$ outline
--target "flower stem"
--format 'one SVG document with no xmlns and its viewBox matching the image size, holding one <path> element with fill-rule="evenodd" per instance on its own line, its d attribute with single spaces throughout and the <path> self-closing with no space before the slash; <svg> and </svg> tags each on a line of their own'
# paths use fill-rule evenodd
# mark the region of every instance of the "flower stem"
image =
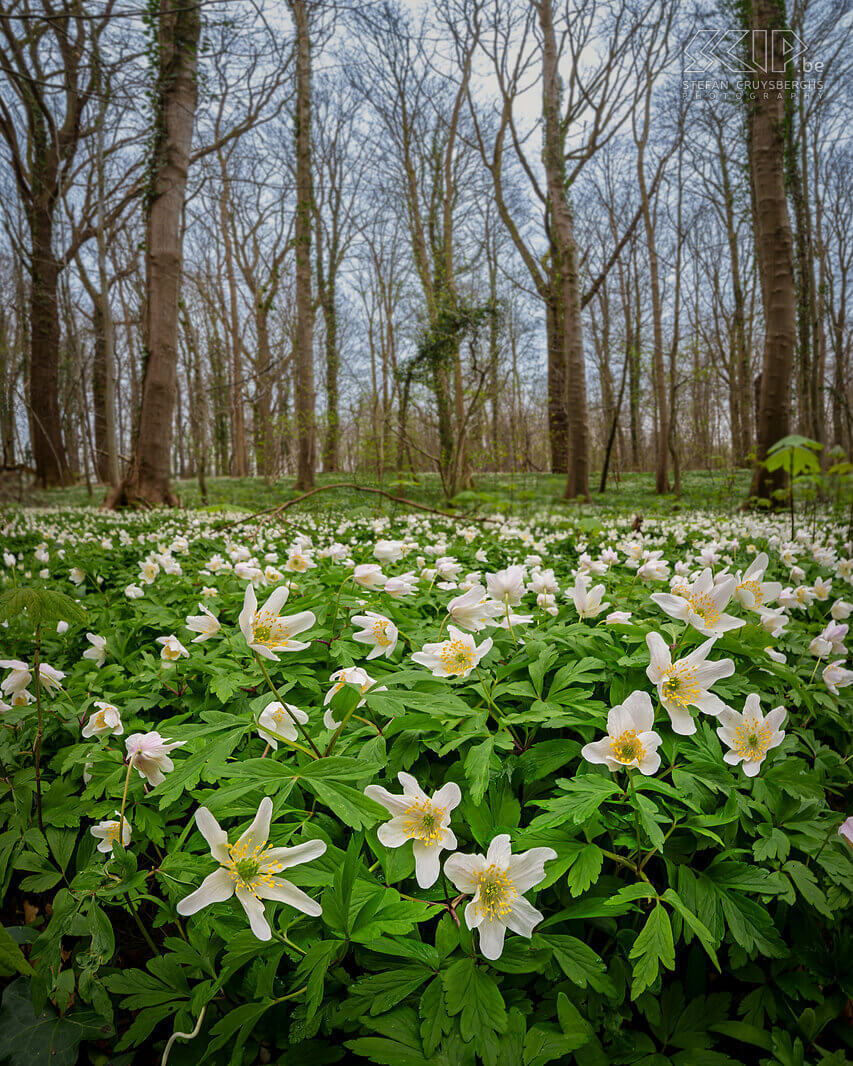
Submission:
<svg viewBox="0 0 853 1066">
<path fill-rule="evenodd" d="M 130 777 L 136 755 L 136 752 L 129 758 L 122 799 L 119 823 L 118 835 L 117 839 L 123 845 L 123 829 Z"/>
<path fill-rule="evenodd" d="M 37 809 L 37 818 L 40 831 L 44 834 L 42 808 L 41 765 L 41 750 L 43 734 L 43 720 L 41 698 L 40 663 L 40 648 L 41 634 L 40 625 L 37 625 L 35 631 L 34 662 L 34 676 L 36 693 L 37 713 L 37 732 L 34 748 Z"/>
<path fill-rule="evenodd" d="M 255 658 L 268 684 L 276 696 L 279 702 L 283 703 L 281 696 L 271 678 L 266 668 L 260 655 L 254 651 Z M 301 722 L 294 718 L 298 728 L 309 745 L 313 753 L 313 757 L 319 759 L 321 756 L 320 752 L 316 745 Z M 300 750 L 305 751 L 303 747 L 282 737 L 281 739 Z M 277 734 L 272 734 L 271 730 L 266 731 L 279 738 Z M 311 752 L 306 752 L 306 754 L 311 754 Z"/>
</svg>

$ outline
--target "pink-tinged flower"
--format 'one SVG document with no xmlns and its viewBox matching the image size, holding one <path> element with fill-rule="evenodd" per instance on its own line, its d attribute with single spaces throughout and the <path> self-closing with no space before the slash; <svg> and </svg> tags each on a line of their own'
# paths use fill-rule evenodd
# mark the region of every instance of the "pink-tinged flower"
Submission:
<svg viewBox="0 0 853 1066">
<path fill-rule="evenodd" d="M 93 736 L 116 735 L 123 735 L 123 726 L 119 711 L 114 705 L 101 701 L 96 701 L 94 705 L 97 710 L 91 714 L 81 733 L 82 737 L 89 738 Z"/>
<path fill-rule="evenodd" d="M 610 771 L 637 767 L 644 776 L 652 775 L 659 769 L 661 760 L 657 750 L 663 739 L 653 730 L 654 712 L 649 694 L 645 691 L 637 690 L 629 695 L 624 702 L 613 707 L 608 713 L 607 724 L 608 735 L 602 739 L 585 745 L 581 751 L 582 757 L 592 764 L 605 764 Z"/>
<path fill-rule="evenodd" d="M 626 611 L 613 611 L 608 614 L 605 619 L 606 624 L 626 624 L 630 622 L 632 617 L 632 612 Z"/>
<path fill-rule="evenodd" d="M 782 706 L 776 707 L 763 717 L 758 694 L 752 693 L 746 697 L 743 714 L 726 706 L 719 714 L 720 725 L 716 730 L 719 737 L 731 749 L 723 755 L 726 762 L 733 765 L 742 762 L 745 775 L 753 777 L 759 773 L 762 763 L 768 752 L 782 743 L 785 735 L 781 728 L 787 713 L 786 708 Z"/>
<path fill-rule="evenodd" d="M 198 808 L 195 815 L 196 825 L 209 846 L 211 855 L 219 864 L 219 868 L 205 879 L 199 888 L 178 903 L 177 910 L 181 916 L 190 916 L 212 904 L 224 902 L 235 895 L 246 913 L 252 931 L 259 940 L 268 941 L 272 935 L 264 910 L 264 900 L 280 902 L 311 916 L 322 915 L 321 905 L 288 880 L 275 876 L 285 869 L 308 862 L 323 855 L 327 849 L 324 841 L 316 839 L 291 847 L 267 847 L 273 804 L 269 797 L 264 797 L 251 824 L 232 846 L 228 841 L 228 836 L 208 809 L 204 807 Z"/>
<path fill-rule="evenodd" d="M 503 605 L 493 600 L 488 599 L 485 587 L 481 584 L 477 583 L 462 594 L 450 600 L 447 607 L 448 614 L 460 628 L 477 632 L 481 631 L 485 626 L 494 624 L 493 620 L 504 612 Z"/>
<path fill-rule="evenodd" d="M 417 882 L 421 888 L 428 888 L 438 880 L 440 868 L 440 854 L 443 849 L 451 849 L 457 847 L 457 840 L 450 827 L 451 813 L 461 801 L 461 790 L 455 782 L 448 782 L 429 798 L 412 775 L 401 771 L 397 776 L 404 793 L 396 796 L 380 785 L 369 785 L 364 789 L 366 796 L 385 807 L 393 815 L 389 821 L 380 825 L 377 831 L 378 838 L 385 847 L 397 848 L 412 839 Z"/>
<path fill-rule="evenodd" d="M 217 617 L 201 603 L 198 603 L 198 609 L 203 613 L 194 616 L 190 615 L 186 617 L 186 628 L 198 634 L 193 638 L 192 643 L 207 641 L 221 630 L 221 625 Z"/>
<path fill-rule="evenodd" d="M 837 660 L 836 662 L 828 664 L 822 672 L 822 678 L 828 689 L 833 695 L 839 695 L 839 689 L 853 684 L 853 672 L 847 669 L 842 666 L 842 660 Z"/>
<path fill-rule="evenodd" d="M 129 760 L 150 785 L 155 786 L 159 784 L 165 779 L 164 775 L 174 769 L 174 764 L 168 754 L 171 750 L 184 745 L 185 741 L 172 742 L 165 739 L 155 730 L 144 734 L 136 733 L 126 738 L 126 748 Z"/>
<path fill-rule="evenodd" d="M 853 847 L 853 816 L 850 816 L 838 827 L 838 834 L 847 844 Z"/>
<path fill-rule="evenodd" d="M 717 716 L 726 706 L 720 698 L 709 691 L 711 685 L 720 679 L 733 675 L 735 668 L 733 660 L 725 659 L 714 662 L 705 661 L 717 638 L 710 638 L 687 656 L 673 663 L 668 645 L 659 634 L 651 633 L 645 637 L 650 654 L 650 664 L 646 671 L 650 681 L 657 687 L 660 700 L 670 717 L 673 730 L 680 735 L 689 735 L 696 732 L 696 724 L 688 709 L 691 705 L 708 714 Z"/>
<path fill-rule="evenodd" d="M 492 839 L 486 855 L 454 852 L 445 862 L 445 872 L 459 892 L 473 897 L 465 909 L 465 920 L 469 930 L 478 929 L 480 950 L 486 959 L 495 960 L 501 956 L 507 928 L 529 939 L 543 916 L 523 895 L 545 878 L 544 863 L 556 859 L 557 852 L 548 847 L 535 848 L 512 856 L 509 834 L 501 834 Z"/>
</svg>

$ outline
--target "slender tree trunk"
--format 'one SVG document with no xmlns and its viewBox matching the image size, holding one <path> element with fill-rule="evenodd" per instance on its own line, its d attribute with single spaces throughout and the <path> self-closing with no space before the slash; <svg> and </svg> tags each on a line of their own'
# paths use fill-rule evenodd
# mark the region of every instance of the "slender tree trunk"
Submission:
<svg viewBox="0 0 853 1066">
<path fill-rule="evenodd" d="M 336 288 L 334 278 L 329 277 L 324 286 L 322 302 L 325 338 L 327 428 L 323 451 L 323 468 L 326 473 L 339 470 L 339 444 L 340 426 L 339 403 L 339 358 L 337 328 Z"/>
<path fill-rule="evenodd" d="M 220 178 L 222 186 L 219 201 L 222 240 L 229 299 L 228 319 L 226 334 L 230 338 L 229 381 L 229 412 L 231 453 L 230 462 L 230 475 L 235 478 L 248 476 L 248 454 L 246 438 L 243 392 L 243 373 L 237 288 L 229 211 L 228 179 L 225 156 L 220 155 Z"/>
<path fill-rule="evenodd" d="M 312 219 L 314 214 L 311 163 L 311 51 L 308 8 L 305 0 L 288 0 L 294 21 L 296 38 L 296 112 L 295 119 L 296 185 L 297 201 L 295 223 L 296 289 L 296 342 L 294 356 L 294 406 L 297 452 L 297 474 L 295 488 L 302 491 L 312 488 L 315 482 L 314 465 L 315 408 L 313 350 L 314 314 L 311 268 Z"/>
<path fill-rule="evenodd" d="M 771 446 L 789 433 L 791 380 L 796 334 L 796 296 L 794 283 L 793 242 L 786 195 L 784 165 L 785 160 L 784 103 L 774 91 L 766 93 L 756 92 L 754 101 L 748 102 L 747 121 L 748 149 L 754 196 L 754 226 L 765 321 L 765 333 L 757 426 L 757 450 L 750 497 L 768 498 L 784 484 L 784 476 L 777 471 L 771 474 L 761 465 Z M 749 29 L 766 32 L 768 47 L 774 50 L 772 70 L 784 69 L 783 34 L 768 31 L 784 29 L 784 16 L 775 0 L 752 0 Z"/>
<path fill-rule="evenodd" d="M 146 277 L 145 334 L 147 353 L 137 440 L 130 469 L 122 485 L 108 497 L 108 505 L 137 502 L 175 506 L 178 502 L 170 483 L 170 466 L 176 384 L 178 317 L 183 245 L 182 216 L 197 97 L 197 52 L 201 29 L 200 4 L 183 0 L 160 0 L 158 23 L 158 59 L 155 130 L 150 189 L 146 221 Z"/>
<path fill-rule="evenodd" d="M 574 233 L 574 224 L 566 187 L 565 136 L 561 112 L 561 85 L 555 29 L 553 22 L 552 0 L 538 0 L 536 4 L 542 38 L 542 105 L 544 132 L 543 157 L 546 176 L 552 235 L 551 253 L 559 286 L 558 317 L 561 323 L 566 381 L 564 403 L 566 408 L 568 436 L 567 478 L 564 499 L 589 499 L 589 433 L 586 394 L 586 375 L 583 349 L 577 248 Z"/>
</svg>

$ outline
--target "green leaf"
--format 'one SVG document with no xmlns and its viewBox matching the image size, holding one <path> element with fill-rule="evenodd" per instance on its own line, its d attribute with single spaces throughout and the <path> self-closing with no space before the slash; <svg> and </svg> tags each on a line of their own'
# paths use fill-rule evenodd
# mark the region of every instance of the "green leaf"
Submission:
<svg viewBox="0 0 853 1066">
<path fill-rule="evenodd" d="M 420 999 L 419 1006 L 419 1012 L 421 1020 L 420 1031 L 425 1054 L 429 1057 L 433 1055 L 441 1042 L 442 1038 L 451 1032 L 452 1020 L 446 1009 L 442 988 L 441 977 L 437 977 L 427 985 Z"/>
<path fill-rule="evenodd" d="M 559 1023 L 563 1033 L 572 1044 L 571 1051 L 575 1050 L 588 1042 L 593 1034 L 593 1029 L 589 1022 L 583 1017 L 578 1009 L 562 991 L 557 998 L 557 1014 Z"/>
<path fill-rule="evenodd" d="M 343 944 L 335 939 L 330 941 L 318 941 L 313 943 L 298 965 L 296 975 L 298 984 L 306 983 L 306 1015 L 309 1020 L 315 1015 L 322 1001 L 326 974 L 336 956 L 343 949 Z"/>
<path fill-rule="evenodd" d="M 550 813 L 537 816 L 530 825 L 537 828 L 545 828 L 564 824 L 566 819 L 580 825 L 598 811 L 604 801 L 620 791 L 619 786 L 609 779 L 601 776 L 588 774 L 571 779 L 559 779 L 557 783 L 562 791 L 570 794 L 551 800 L 533 801 Z"/>
<path fill-rule="evenodd" d="M 26 611 L 30 626 L 34 629 L 45 624 L 66 621 L 70 623 L 82 623 L 86 621 L 86 612 L 84 608 L 62 592 L 37 588 L 21 587 L 6 590 L 0 594 L 0 622 L 8 621 Z"/>
<path fill-rule="evenodd" d="M 608 976 L 604 962 L 587 944 L 573 936 L 561 934 L 541 933 L 534 938 L 534 943 L 542 942 L 551 948 L 554 958 L 566 976 L 579 987 L 584 988 L 588 985 L 597 991 L 607 995 L 615 995 L 615 990 Z"/>
<path fill-rule="evenodd" d="M 92 1011 L 73 1011 L 61 1018 L 51 1006 L 47 1006 L 37 1015 L 28 992 L 27 982 L 20 978 L 8 985 L 4 992 L 0 1012 L 0 1059 L 14 1066 L 49 1066 L 75 1066 L 78 1060 L 78 1046 L 83 1039 L 103 1039 L 113 1034 L 112 1026 Z"/>
<path fill-rule="evenodd" d="M 572 897 L 578 897 L 588 890 L 600 877 L 604 857 L 600 848 L 594 844 L 588 844 L 579 851 L 569 869 L 567 875 L 567 881 Z"/>
<path fill-rule="evenodd" d="M 360 1055 L 379 1066 L 431 1066 L 423 1054 L 397 1041 L 376 1037 L 364 1037 L 344 1042 L 344 1046 L 356 1054 Z"/>
<path fill-rule="evenodd" d="M 369 798 L 361 791 L 351 786 L 322 779 L 307 779 L 306 783 L 309 789 L 348 826 L 357 831 L 368 828 L 381 818 L 388 817 L 385 808 Z"/>
<path fill-rule="evenodd" d="M 818 911 L 827 917 L 832 917 L 833 913 L 822 890 L 818 887 L 814 873 L 802 863 L 793 859 L 784 864 L 783 869 L 790 877 L 801 896 Z"/>
<path fill-rule="evenodd" d="M 481 743 L 470 748 L 464 764 L 464 771 L 469 784 L 469 794 L 474 805 L 479 805 L 488 787 L 489 781 L 489 766 L 494 747 L 494 738 L 491 737 Z"/>
<path fill-rule="evenodd" d="M 657 978 L 661 964 L 668 969 L 674 969 L 675 958 L 672 929 L 667 912 L 661 904 L 655 904 L 643 928 L 637 937 L 629 954 L 630 959 L 635 960 L 634 965 L 631 998 L 636 999 L 644 991 L 652 986 Z"/>
<path fill-rule="evenodd" d="M 687 906 L 681 898 L 672 888 L 668 888 L 661 898 L 671 904 L 677 911 L 689 928 L 697 937 L 719 972 L 720 968 L 716 955 L 714 938 L 710 931 L 704 924 Z"/>
<path fill-rule="evenodd" d="M 24 955 L 19 946 L 4 926 L 0 925 L 0 976 L 7 977 L 16 972 L 26 976 L 32 975 L 35 971 Z"/>
<path fill-rule="evenodd" d="M 471 1041 L 484 1030 L 489 1029 L 503 1032 L 507 1025 L 507 1016 L 503 998 L 495 981 L 470 958 L 463 958 L 452 964 L 442 975 L 447 1010 L 450 1015 L 460 1014 L 460 1030 L 464 1040 Z"/>
</svg>

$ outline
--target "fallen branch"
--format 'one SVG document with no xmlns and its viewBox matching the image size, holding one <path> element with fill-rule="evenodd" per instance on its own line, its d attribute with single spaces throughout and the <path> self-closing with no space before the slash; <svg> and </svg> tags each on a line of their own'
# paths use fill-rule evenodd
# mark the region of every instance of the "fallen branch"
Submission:
<svg viewBox="0 0 853 1066">
<path fill-rule="evenodd" d="M 477 516 L 470 511 L 455 513 L 440 510 L 393 494 L 379 488 L 355 485 L 350 483 L 334 483 L 334 484 L 319 486 L 281 504 L 255 513 L 227 523 L 218 525 L 217 529 L 229 528 L 261 518 L 265 521 L 275 517 L 285 510 L 296 505 L 321 492 L 343 489 L 378 495 L 404 506 L 455 520 L 473 521 L 485 524 L 494 520 L 487 516 Z"/>
</svg>

